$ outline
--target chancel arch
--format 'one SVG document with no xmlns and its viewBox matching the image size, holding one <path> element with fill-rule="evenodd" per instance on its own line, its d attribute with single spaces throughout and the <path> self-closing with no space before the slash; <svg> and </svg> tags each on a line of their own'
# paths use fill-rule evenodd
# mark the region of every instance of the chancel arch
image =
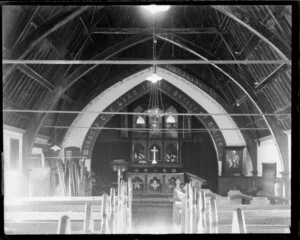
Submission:
<svg viewBox="0 0 300 240">
<path fill-rule="evenodd" d="M 207 122 L 209 128 L 219 127 L 221 131 L 211 131 L 210 133 L 215 140 L 224 137 L 224 142 L 226 146 L 245 146 L 245 142 L 242 135 L 239 130 L 232 130 L 222 131 L 223 128 L 238 129 L 235 123 L 226 113 L 226 112 L 221 105 L 206 93 L 192 83 L 164 69 L 158 68 L 159 72 L 164 75 L 165 81 L 177 86 L 191 97 L 195 102 L 199 104 L 209 113 L 221 113 L 225 115 L 212 116 L 213 121 Z M 117 83 L 100 94 L 85 107 L 84 111 L 110 111 L 116 111 L 124 106 L 126 102 L 132 101 L 134 97 L 136 98 L 140 96 L 140 93 L 134 89 L 138 84 L 144 81 L 146 77 L 153 69 L 149 68 L 131 76 Z M 99 127 L 101 122 L 105 122 L 108 118 L 106 116 L 95 113 L 89 114 L 89 117 L 84 116 L 84 112 L 75 119 L 66 136 L 63 143 L 64 146 L 77 146 L 81 148 L 83 155 L 90 159 L 90 148 L 92 141 L 97 134 L 99 134 L 99 130 L 89 130 L 85 128 L 76 128 L 76 126 L 92 126 Z M 193 107 L 188 99 L 183 99 L 181 94 L 174 92 L 172 96 L 176 98 L 187 106 Z M 201 110 L 196 108 L 195 112 L 200 114 Z M 116 101 L 119 96 L 123 96 L 120 101 Z M 211 117 L 208 116 L 203 116 L 202 119 L 207 119 Z M 114 106 L 110 106 L 109 104 L 114 102 Z M 224 146 L 220 143 L 220 148 Z M 222 157 L 218 156 L 220 161 Z M 223 151 L 218 151 L 219 154 Z M 100 121 L 96 121 L 97 118 Z"/>
</svg>

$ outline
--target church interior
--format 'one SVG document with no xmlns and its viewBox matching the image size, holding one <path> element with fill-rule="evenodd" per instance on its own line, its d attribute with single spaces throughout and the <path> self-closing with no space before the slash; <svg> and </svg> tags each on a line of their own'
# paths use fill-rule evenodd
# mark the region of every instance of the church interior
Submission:
<svg viewBox="0 0 300 240">
<path fill-rule="evenodd" d="M 2 5 L 3 103 L 3 144 L 2 157 L 4 178 L 4 234 L 51 234 L 184 233 L 291 233 L 291 133 L 292 5 L 200 5 Z"/>
</svg>

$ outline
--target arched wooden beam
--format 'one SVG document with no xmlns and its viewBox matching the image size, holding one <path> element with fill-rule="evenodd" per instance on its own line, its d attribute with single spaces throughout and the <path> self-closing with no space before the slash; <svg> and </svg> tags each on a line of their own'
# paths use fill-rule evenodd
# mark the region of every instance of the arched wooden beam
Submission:
<svg viewBox="0 0 300 240">
<path fill-rule="evenodd" d="M 114 109 L 114 111 L 121 111 L 125 107 L 151 91 L 151 83 L 145 81 L 134 87 L 127 92 L 121 95 L 115 100 L 108 104 L 105 108 L 104 112 Z M 194 100 L 187 95 L 184 95 L 184 93 L 174 85 L 173 85 L 167 81 L 162 80 L 160 87 L 161 91 L 167 96 L 175 101 L 189 112 L 194 113 L 193 109 L 197 109 L 196 111 L 197 113 L 201 112 L 205 113 L 207 111 Z M 214 146 L 216 151 L 217 158 L 220 162 L 222 159 L 223 149 L 226 144 L 222 131 L 220 132 L 210 132 L 211 125 L 215 126 L 212 128 L 219 128 L 212 116 L 195 116 L 205 127 L 212 140 Z M 99 135 L 102 129 L 89 129 L 86 134 L 81 146 L 82 155 L 89 159 L 91 159 L 94 146 Z M 91 124 L 90 127 L 97 127 L 99 128 L 104 127 L 113 116 L 114 115 L 102 115 L 101 112 Z M 189 107 L 184 101 L 180 101 L 173 93 L 180 93 L 190 104 L 194 106 L 193 108 Z M 65 137 L 74 140 L 74 137 L 70 137 L 68 132 Z M 65 139 L 66 142 L 69 142 L 68 139 Z M 130 98 L 127 99 L 127 96 L 130 96 Z M 126 99 L 125 103 L 123 99 Z"/>
<path fill-rule="evenodd" d="M 240 9 L 239 8 L 229 9 L 229 7 L 214 5 L 212 5 L 213 8 L 234 20 L 238 23 L 246 28 L 251 32 L 257 36 L 269 45 L 285 60 L 291 59 L 291 48 L 285 41 L 280 38 L 269 29 L 263 24 L 254 18 L 251 17 Z M 239 14 L 239 17 L 235 16 Z"/>
<path fill-rule="evenodd" d="M 266 109 L 260 101 L 256 94 L 254 90 L 245 79 L 244 79 L 237 73 L 226 65 L 219 66 L 214 64 L 210 64 L 217 69 L 225 75 L 230 79 L 246 94 L 257 109 L 262 115 Z M 288 149 L 286 141 L 287 139 L 286 135 L 279 125 L 277 121 L 272 118 L 266 118 L 264 115 L 263 117 L 275 141 L 275 144 L 278 150 L 280 160 L 284 171 L 288 171 Z M 202 51 L 202 48 L 196 45 L 181 37 L 174 35 L 168 34 L 170 35 L 158 35 L 157 37 L 162 40 L 167 41 L 191 53 L 200 58 L 205 60 L 213 58 L 217 58 L 206 51 Z M 194 48 L 190 48 L 181 42 L 180 40 L 184 40 L 184 42 L 189 43 Z M 194 50 L 197 49 L 200 53 Z"/>
<path fill-rule="evenodd" d="M 54 16 L 42 24 L 24 40 L 18 44 L 10 56 L 11 59 L 24 59 L 40 41 L 55 31 L 81 14 L 85 11 L 90 8 L 89 6 L 79 7 L 72 7 L 67 10 L 64 10 L 58 13 Z M 3 80 L 15 69 L 15 63 L 4 73 Z"/>
<path fill-rule="evenodd" d="M 64 93 L 66 91 L 74 84 L 83 76 L 94 69 L 94 68 L 98 66 L 90 65 L 84 65 L 78 68 L 65 79 L 60 81 L 63 83 L 54 90 L 55 94 L 51 93 L 48 93 L 44 102 L 45 104 L 39 108 L 46 109 L 50 110 L 54 108 L 57 103 Z M 96 55 L 93 59 L 106 59 L 110 58 L 119 53 L 135 45 L 146 41 L 153 38 L 150 36 L 140 36 L 136 35 L 138 36 L 133 36 L 121 42 L 117 43 L 111 47 Z M 27 143 L 23 145 L 24 147 L 24 168 L 26 168 L 26 160 L 30 155 L 32 148 L 34 144 L 34 141 L 48 114 L 37 114 L 35 118 L 30 125 L 27 130 L 27 132 L 24 136 L 24 142 Z"/>
<path fill-rule="evenodd" d="M 142 43 L 153 38 L 152 36 L 142 36 L 136 35 L 134 36 L 129 38 L 121 42 L 120 42 L 98 54 L 90 60 L 106 60 L 127 49 L 140 43 Z M 83 65 L 77 69 L 65 79 L 63 81 L 62 87 L 65 92 L 68 89 L 75 83 L 84 75 L 92 70 L 98 66 L 96 65 Z"/>
<path fill-rule="evenodd" d="M 163 67 L 165 68 L 171 72 L 172 72 L 195 84 L 204 91 L 211 96 L 219 103 L 220 103 L 225 110 L 229 113 L 231 113 L 232 109 L 232 107 L 215 91 L 206 85 L 201 79 L 197 78 L 177 67 L 175 66 L 170 65 Z M 256 137 L 251 131 L 249 132 L 241 131 L 243 132 L 241 132 L 244 138 L 247 145 L 248 152 L 249 152 L 252 163 L 252 165 L 255 172 L 257 168 L 257 146 L 252 143 L 256 143 L 252 140 L 257 138 Z M 238 127 L 243 127 L 243 119 L 240 117 L 236 117 L 232 116 L 233 120 L 236 122 Z"/>
</svg>

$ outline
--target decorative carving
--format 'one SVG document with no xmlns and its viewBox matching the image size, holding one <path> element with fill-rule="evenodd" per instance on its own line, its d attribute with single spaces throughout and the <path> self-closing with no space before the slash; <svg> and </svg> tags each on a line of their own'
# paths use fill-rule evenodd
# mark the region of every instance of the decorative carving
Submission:
<svg viewBox="0 0 300 240">
<path fill-rule="evenodd" d="M 142 163 L 146 163 L 146 149 L 144 145 L 142 143 L 138 142 L 134 144 L 133 157 L 134 162 Z"/>
<path fill-rule="evenodd" d="M 155 176 L 155 178 L 154 176 L 151 180 L 150 178 L 150 184 L 149 186 L 151 190 L 156 191 L 161 191 L 162 187 L 162 184 L 160 179 Z"/>
<path fill-rule="evenodd" d="M 171 163 L 177 162 L 177 148 L 173 143 L 169 143 L 165 149 L 165 161 Z"/>
<path fill-rule="evenodd" d="M 177 178 L 173 177 L 169 178 L 167 184 L 169 189 L 170 188 L 175 188 L 176 186 L 176 182 Z"/>
<path fill-rule="evenodd" d="M 136 191 L 143 191 L 144 189 L 144 183 L 143 179 L 137 176 L 133 178 L 132 181 L 133 190 Z"/>
</svg>

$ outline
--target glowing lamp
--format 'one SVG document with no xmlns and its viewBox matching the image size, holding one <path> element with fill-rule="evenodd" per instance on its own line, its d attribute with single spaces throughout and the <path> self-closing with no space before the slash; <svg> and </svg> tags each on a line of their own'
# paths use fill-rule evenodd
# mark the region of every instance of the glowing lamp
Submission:
<svg viewBox="0 0 300 240">
<path fill-rule="evenodd" d="M 169 115 L 167 118 L 166 122 L 172 124 L 176 123 L 176 121 L 174 117 L 175 116 Z"/>
<path fill-rule="evenodd" d="M 163 77 L 161 77 L 155 73 L 153 73 L 148 77 L 147 76 L 146 80 L 151 81 L 153 83 L 155 83 L 163 79 L 161 78 Z"/>
<path fill-rule="evenodd" d="M 145 124 L 145 121 L 143 117 L 141 116 L 139 116 L 136 121 L 136 124 L 140 124 L 141 125 Z"/>
<path fill-rule="evenodd" d="M 56 151 L 60 151 L 61 149 L 59 146 L 55 145 L 50 148 L 50 149 L 56 152 Z"/>
<path fill-rule="evenodd" d="M 160 12 L 163 12 L 169 10 L 170 6 L 168 5 L 158 5 L 150 4 L 152 5 L 144 6 L 142 7 L 146 9 L 153 14 Z"/>
</svg>

